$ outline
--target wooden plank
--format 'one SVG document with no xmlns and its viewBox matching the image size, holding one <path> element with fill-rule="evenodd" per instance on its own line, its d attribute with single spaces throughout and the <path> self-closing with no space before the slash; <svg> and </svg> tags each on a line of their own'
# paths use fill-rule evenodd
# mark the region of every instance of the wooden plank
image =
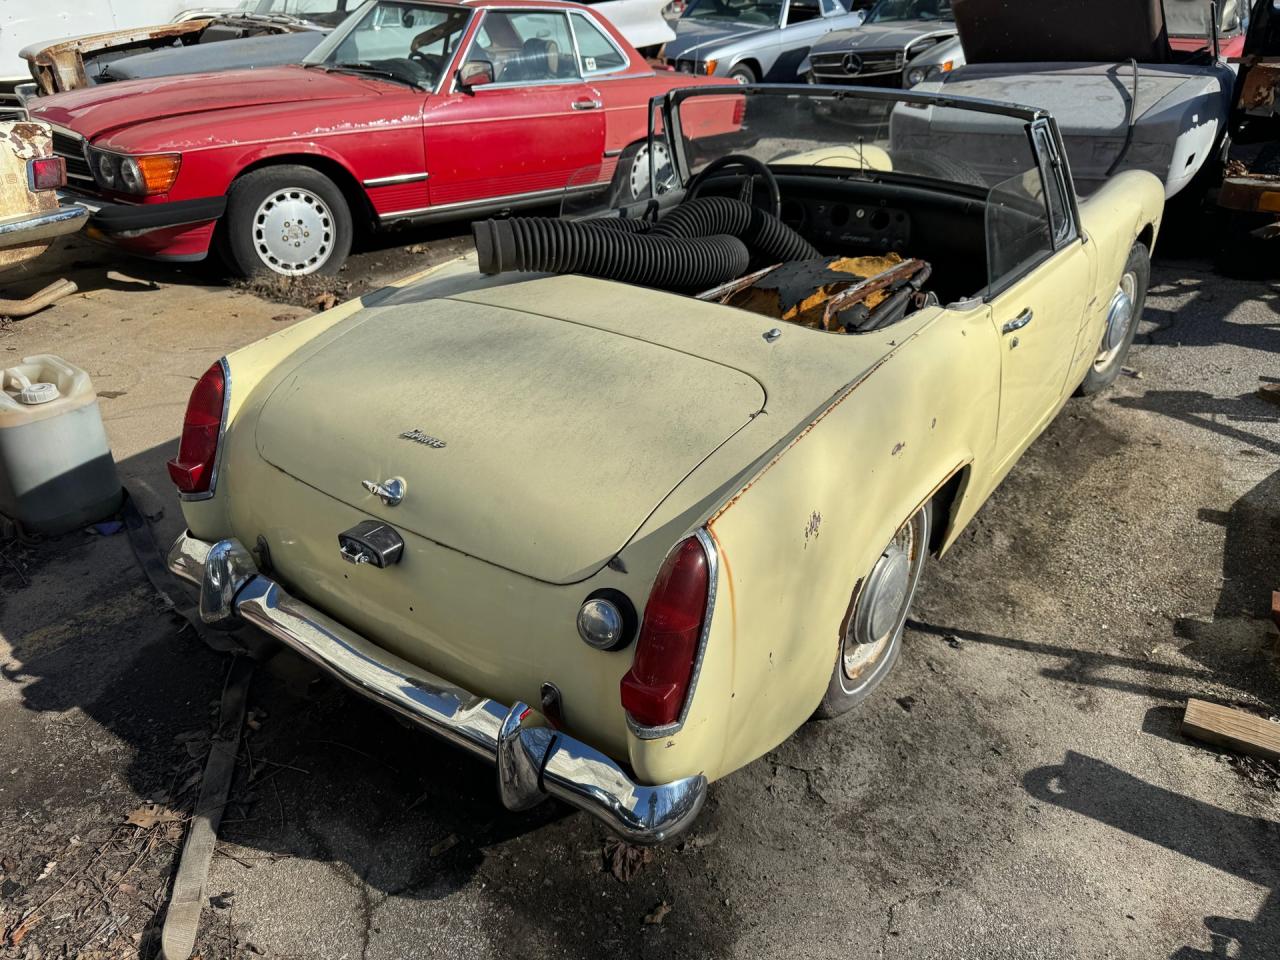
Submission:
<svg viewBox="0 0 1280 960">
<path fill-rule="evenodd" d="M 1249 713 L 1196 699 L 1188 699 L 1182 725 L 1183 734 L 1212 744 L 1250 755 L 1272 760 L 1280 760 L 1280 725 Z"/>
</svg>

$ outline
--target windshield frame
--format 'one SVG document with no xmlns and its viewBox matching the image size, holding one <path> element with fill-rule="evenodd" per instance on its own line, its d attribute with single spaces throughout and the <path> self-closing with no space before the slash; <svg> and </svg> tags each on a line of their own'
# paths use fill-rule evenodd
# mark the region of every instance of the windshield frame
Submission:
<svg viewBox="0 0 1280 960">
<path fill-rule="evenodd" d="M 651 98 L 649 136 L 651 157 L 655 138 L 666 138 L 676 180 L 675 191 L 687 191 L 693 176 L 680 121 L 680 106 L 689 99 L 730 95 L 795 97 L 800 96 L 856 100 L 876 100 L 960 110 L 1020 120 L 1027 124 L 1030 147 L 1042 177 L 1058 177 L 1065 191 L 1072 231 L 1070 242 L 1088 242 L 1079 213 L 1079 199 L 1071 176 L 1065 145 L 1056 121 L 1049 112 L 1041 108 L 971 97 L 961 97 L 893 88 L 855 88 L 833 85 L 773 84 L 769 85 L 709 86 L 678 88 Z M 1047 166 L 1034 142 L 1033 131 L 1038 127 L 1047 131 L 1052 155 Z M 851 171 L 833 166 L 812 174 L 847 178 Z M 940 181 L 911 178 L 922 185 L 934 183 L 936 189 L 946 186 Z M 980 292 L 984 300 L 994 294 L 989 287 Z M 663 125 L 660 133 L 656 128 L 659 122 Z"/>
<path fill-rule="evenodd" d="M 424 93 L 439 94 L 445 83 L 451 81 L 459 66 L 458 57 L 470 48 L 471 35 L 477 21 L 478 8 L 465 5 L 432 2 L 421 0 L 385 0 L 390 5 L 406 5 L 449 13 L 455 13 L 460 9 L 468 10 L 468 17 L 462 28 L 461 41 L 453 55 L 431 88 L 417 87 Z M 324 68 L 328 59 L 375 8 L 382 4 L 383 0 L 366 0 L 353 9 L 344 20 L 327 35 L 301 62 L 301 66 Z M 392 84 L 397 81 L 385 81 Z"/>
<path fill-rule="evenodd" d="M 895 0 L 877 0 L 873 7 L 869 10 L 863 22 L 868 25 L 922 23 L 955 23 L 954 11 L 949 9 L 950 17 L 939 17 L 933 20 L 928 20 L 921 18 L 878 19 L 880 10 Z"/>
</svg>

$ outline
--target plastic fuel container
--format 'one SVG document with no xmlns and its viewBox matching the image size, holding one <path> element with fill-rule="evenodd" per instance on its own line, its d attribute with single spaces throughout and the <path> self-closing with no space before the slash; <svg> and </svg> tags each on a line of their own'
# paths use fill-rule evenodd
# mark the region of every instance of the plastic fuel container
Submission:
<svg viewBox="0 0 1280 960">
<path fill-rule="evenodd" d="M 36 355 L 0 372 L 0 511 L 30 531 L 53 535 L 63 533 L 113 514 L 120 507 L 122 491 L 105 433 L 97 400 L 88 373 L 53 355 Z"/>
</svg>

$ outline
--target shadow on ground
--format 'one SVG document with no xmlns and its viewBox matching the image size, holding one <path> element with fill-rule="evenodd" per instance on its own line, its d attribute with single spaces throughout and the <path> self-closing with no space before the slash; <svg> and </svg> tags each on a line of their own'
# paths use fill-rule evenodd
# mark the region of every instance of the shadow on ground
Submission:
<svg viewBox="0 0 1280 960">
<path fill-rule="evenodd" d="M 1066 809 L 1264 887 L 1274 883 L 1275 867 L 1268 853 L 1280 839 L 1280 825 L 1270 820 L 1237 814 L 1148 783 L 1102 761 L 1073 751 L 1067 753 L 1063 764 L 1030 770 L 1023 779 L 1024 788 L 1034 798 Z M 1272 889 L 1256 918 L 1248 919 L 1209 915 L 1204 919 L 1213 947 L 1207 952 L 1187 946 L 1173 953 L 1172 960 L 1219 957 L 1241 960 L 1270 960 L 1280 954 L 1280 889 Z M 1205 890 L 1205 900 L 1212 900 L 1212 890 Z"/>
</svg>

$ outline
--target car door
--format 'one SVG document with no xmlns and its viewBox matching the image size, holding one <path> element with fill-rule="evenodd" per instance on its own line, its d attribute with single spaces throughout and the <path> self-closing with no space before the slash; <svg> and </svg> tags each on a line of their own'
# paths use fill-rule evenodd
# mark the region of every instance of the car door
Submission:
<svg viewBox="0 0 1280 960">
<path fill-rule="evenodd" d="M 601 93 L 581 75 L 565 10 L 530 8 L 486 11 L 458 73 L 426 107 L 424 131 L 429 195 L 432 208 L 483 206 L 510 201 L 514 204 L 551 200 L 601 166 L 604 149 L 604 114 Z M 459 79 L 469 63 L 490 65 L 487 82 L 464 86 Z"/>
<path fill-rule="evenodd" d="M 1038 164 L 992 188 L 987 207 L 987 236 L 991 315 L 1001 341 L 1001 394 L 996 446 L 1002 467 L 1020 454 L 1056 413 L 1069 387 L 1067 378 L 1075 359 L 1094 285 L 1092 248 L 1084 243 L 1077 224 L 1069 177 L 1058 153 L 1057 141 L 1047 121 L 1038 121 L 1031 126 Z"/>
</svg>

